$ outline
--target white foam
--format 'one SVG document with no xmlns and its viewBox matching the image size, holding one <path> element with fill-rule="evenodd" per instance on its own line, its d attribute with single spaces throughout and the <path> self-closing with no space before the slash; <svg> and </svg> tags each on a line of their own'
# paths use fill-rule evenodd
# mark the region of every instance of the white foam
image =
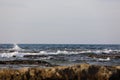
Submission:
<svg viewBox="0 0 120 80">
<path fill-rule="evenodd" d="M 19 53 L 17 52 L 13 52 L 11 53 L 0 53 L 0 57 L 4 57 L 9 58 L 14 56 Z"/>
<path fill-rule="evenodd" d="M 72 51 L 64 51 L 66 50 L 62 51 L 59 50 L 55 53 L 58 54 L 67 54 L 65 55 L 74 54 L 80 54 L 78 52 Z"/>
<path fill-rule="evenodd" d="M 46 54 L 48 52 L 44 51 L 40 51 L 39 53 L 42 54 Z"/>
<path fill-rule="evenodd" d="M 6 53 L 0 53 L 0 57 L 8 58 L 13 57 L 24 57 L 26 55 L 51 55 L 49 54 L 55 55 L 57 53 L 50 52 L 52 53 L 48 53 L 44 51 L 42 51 L 39 53 L 21 53 L 17 51 L 16 52 Z"/>
<path fill-rule="evenodd" d="M 7 50 L 10 51 L 11 51 L 11 50 L 16 52 L 17 51 L 22 51 L 24 50 L 17 45 L 18 44 L 13 44 L 13 48 Z"/>
<path fill-rule="evenodd" d="M 114 50 L 109 49 L 105 49 L 104 48 L 103 53 L 110 53 Z"/>
<path fill-rule="evenodd" d="M 38 55 L 51 55 L 52 53 L 52 55 L 56 53 L 52 52 L 40 51 L 40 52 L 36 54 Z"/>
<path fill-rule="evenodd" d="M 62 51 L 58 50 L 57 52 L 51 52 L 41 51 L 40 50 L 39 55 L 52 55 L 65 54 L 74 54 L 74 52 Z"/>
<path fill-rule="evenodd" d="M 68 54 L 70 52 L 66 51 L 62 51 L 59 50 L 55 53 L 58 54 Z"/>
<path fill-rule="evenodd" d="M 102 50 L 93 50 L 95 51 L 90 50 L 76 51 L 77 52 L 73 51 L 69 51 L 63 50 L 64 51 L 59 50 L 55 52 L 39 51 L 41 52 L 37 53 L 28 53 L 30 52 L 27 53 L 23 51 L 24 52 L 21 52 L 21 48 L 18 47 L 20 46 L 15 45 L 14 49 L 13 47 L 14 51 L 15 52 L 4 53 L 0 53 L 0 57 L 8 57 L 6 58 L 13 57 L 24 57 L 26 55 L 53 55 L 64 54 L 62 55 L 66 54 L 64 55 L 74 54 L 87 53 L 93 53 L 100 54 L 104 52 L 105 53 L 109 53 L 113 51 L 114 50 L 106 50 L 108 49 Z"/>
<path fill-rule="evenodd" d="M 18 51 L 22 49 L 16 44 L 14 44 L 14 48 L 13 46 L 12 50 L 15 50 Z"/>
<path fill-rule="evenodd" d="M 109 57 L 105 59 L 101 58 L 99 58 L 98 61 L 104 61 L 102 62 L 106 61 L 110 61 L 111 59 Z"/>
<path fill-rule="evenodd" d="M 80 53 L 92 53 L 92 51 L 90 50 L 84 50 L 82 51 L 78 52 Z"/>
<path fill-rule="evenodd" d="M 37 55 L 39 53 L 20 53 L 16 51 L 17 52 L 7 53 L 0 53 L 0 57 L 8 58 L 13 57 L 24 57 L 26 55 Z"/>
<path fill-rule="evenodd" d="M 92 51 L 93 53 L 98 54 L 104 53 L 108 54 L 113 52 L 115 50 L 108 49 L 105 49 L 101 50 L 96 50 Z"/>
<path fill-rule="evenodd" d="M 102 50 L 96 50 L 92 52 L 96 54 L 101 54 L 102 52 Z"/>
</svg>

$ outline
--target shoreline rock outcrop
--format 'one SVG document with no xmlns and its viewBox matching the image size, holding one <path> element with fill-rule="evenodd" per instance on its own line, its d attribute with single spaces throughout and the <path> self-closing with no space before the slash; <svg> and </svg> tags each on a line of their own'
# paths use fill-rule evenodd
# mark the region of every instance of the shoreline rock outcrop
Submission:
<svg viewBox="0 0 120 80">
<path fill-rule="evenodd" d="M 81 65 L 65 66 L 59 66 L 47 68 L 25 68 L 16 70 L 14 69 L 0 69 L 0 80 L 120 80 L 120 66 L 101 66 L 95 65 L 83 64 L 79 64 Z"/>
<path fill-rule="evenodd" d="M 0 64 L 4 65 L 2 64 L 6 65 L 10 65 L 8 64 L 15 65 L 24 64 L 33 65 L 37 65 L 41 66 L 52 67 L 57 65 L 54 65 L 46 61 L 38 60 L 13 60 L 9 61 L 0 61 Z"/>
</svg>

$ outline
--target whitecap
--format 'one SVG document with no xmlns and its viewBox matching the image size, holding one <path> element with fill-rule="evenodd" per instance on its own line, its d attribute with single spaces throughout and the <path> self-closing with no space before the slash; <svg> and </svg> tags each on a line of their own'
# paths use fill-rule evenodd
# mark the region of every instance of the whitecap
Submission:
<svg viewBox="0 0 120 80">
<path fill-rule="evenodd" d="M 58 54 L 68 54 L 70 52 L 66 51 L 62 51 L 59 50 L 55 53 Z"/>
<path fill-rule="evenodd" d="M 4 57 L 9 58 L 14 56 L 19 53 L 17 52 L 13 52 L 11 53 L 0 53 L 0 57 Z"/>
<path fill-rule="evenodd" d="M 98 61 L 102 61 L 102 62 L 106 61 L 110 61 L 111 59 L 109 57 L 105 59 L 101 58 L 99 58 Z"/>
</svg>

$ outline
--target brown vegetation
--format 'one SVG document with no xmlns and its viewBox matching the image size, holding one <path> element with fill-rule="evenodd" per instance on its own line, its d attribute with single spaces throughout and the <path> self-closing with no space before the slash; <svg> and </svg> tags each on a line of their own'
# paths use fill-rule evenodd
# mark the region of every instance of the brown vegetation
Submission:
<svg viewBox="0 0 120 80">
<path fill-rule="evenodd" d="M 25 68 L 17 70 L 9 69 L 1 69 L 0 72 L 0 80 L 120 80 L 120 66 L 113 67 L 105 66 L 100 66 L 85 64 L 80 64 L 82 65 L 66 66 L 62 66 L 47 68 Z"/>
</svg>

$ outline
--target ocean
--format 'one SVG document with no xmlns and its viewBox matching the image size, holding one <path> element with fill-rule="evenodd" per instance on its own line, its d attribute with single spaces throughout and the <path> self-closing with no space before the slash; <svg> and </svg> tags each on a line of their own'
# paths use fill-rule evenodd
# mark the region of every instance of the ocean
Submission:
<svg viewBox="0 0 120 80">
<path fill-rule="evenodd" d="M 10 61 L 20 61 L 24 60 L 41 61 L 45 61 L 51 64 L 56 65 L 64 66 L 68 65 L 72 65 L 84 63 L 92 64 L 97 65 L 103 65 L 107 66 L 116 65 L 120 65 L 120 45 L 104 44 L 70 44 L 0 44 L 0 68 L 13 68 L 30 67 L 43 67 L 43 66 L 36 64 L 11 64 L 7 63 L 3 64 L 3 62 Z"/>
</svg>

